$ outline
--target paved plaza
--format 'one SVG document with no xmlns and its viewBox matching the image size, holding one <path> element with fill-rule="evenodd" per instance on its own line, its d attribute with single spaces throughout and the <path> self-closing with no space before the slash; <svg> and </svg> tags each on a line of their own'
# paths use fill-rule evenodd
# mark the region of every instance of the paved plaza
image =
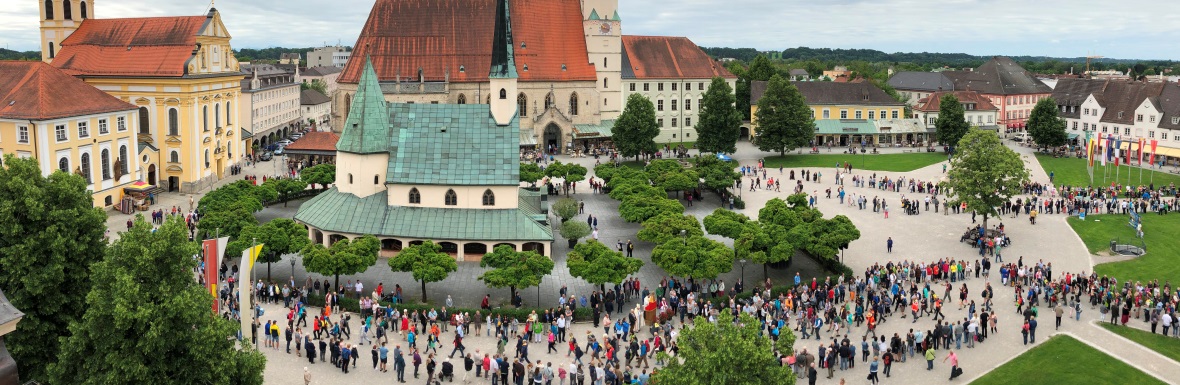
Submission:
<svg viewBox="0 0 1180 385">
<path fill-rule="evenodd" d="M 818 207 L 826 216 L 847 215 L 863 233 L 844 253 L 844 262 L 858 274 L 874 264 L 902 260 L 931 262 L 944 258 L 976 260 L 976 250 L 957 240 L 971 224 L 971 214 L 949 214 L 922 211 L 919 215 L 906 215 L 894 208 L 887 220 L 883 214 L 840 204 L 835 197 L 834 166 L 822 170 L 822 183 L 804 183 L 804 191 L 820 193 Z M 1081 241 L 1066 223 L 1064 215 L 1043 215 L 1034 227 L 1025 217 L 989 219 L 990 226 L 1003 222 L 1014 243 L 1004 250 L 1004 262 L 1014 262 L 1022 255 L 1027 265 L 1040 260 L 1052 264 L 1054 274 L 1091 272 L 1094 262 Z M 1021 344 L 1019 319 L 1012 301 L 1012 288 L 1001 287 L 997 275 L 989 279 L 995 289 L 999 332 L 973 349 L 963 348 L 959 353 L 964 376 L 953 381 L 967 383 L 1030 348 Z M 1100 312 L 1084 307 L 1081 323 L 1068 318 L 1060 329 L 1150 374 L 1173 383 L 1180 378 L 1180 364 L 1093 325 Z M 608 244 L 629 239 L 636 242 L 636 256 L 647 263 L 637 276 L 650 288 L 666 275 L 648 259 L 654 245 L 635 239 L 639 224 L 626 223 L 617 217 L 618 202 L 581 188 L 574 198 L 585 202 L 586 212 L 599 218 L 600 240 Z M 508 289 L 489 289 L 476 279 L 485 270 L 468 261 L 443 281 L 427 285 L 431 301 L 439 305 L 449 294 L 457 306 L 476 307 L 484 294 L 491 294 L 495 305 L 508 302 Z M 554 243 L 555 274 L 546 277 L 541 287 L 522 290 L 526 306 L 555 306 L 557 289 L 564 285 L 577 295 L 588 294 L 592 286 L 569 275 L 565 264 L 566 242 L 558 236 Z M 372 372 L 368 353 L 363 351 L 356 371 L 345 375 L 327 363 L 310 364 L 314 384 L 394 381 L 393 373 Z M 383 259 L 360 276 L 341 276 L 341 283 L 360 278 L 368 290 L 383 282 L 388 289 L 400 283 L 407 298 L 416 299 L 420 296 L 419 286 L 408 273 L 392 273 Z M 934 371 L 926 371 L 920 355 L 908 363 L 895 362 L 889 382 L 931 383 L 948 381 L 949 365 L 941 363 L 945 350 L 940 350 Z M 268 358 L 265 382 L 276 384 L 300 383 L 307 361 L 280 351 L 263 349 Z M 754 217 L 767 200 L 787 197 L 790 170 L 767 170 L 769 178 L 783 179 L 783 193 L 763 190 L 741 192 L 748 208 L 739 211 Z M 770 269 L 770 277 L 776 285 L 787 283 L 797 270 L 807 277 L 823 274 L 810 258 L 797 256 L 787 269 Z M 922 317 L 916 324 L 895 314 L 879 326 L 878 333 L 904 335 L 912 328 L 931 329 L 934 324 L 930 317 Z M 853 187 L 848 178 L 844 187 L 849 194 L 882 197 L 897 209 L 903 196 L 921 199 L 922 195 Z M 941 163 L 908 173 L 880 173 L 876 175 L 938 182 L 943 176 Z M 849 371 L 838 371 L 833 379 L 826 379 L 822 370 L 819 384 L 837 384 L 842 377 L 849 383 L 864 383 L 868 365 L 861 365 Z M 272 265 L 274 279 L 279 280 L 292 276 L 300 283 L 306 276 L 297 259 L 293 275 L 288 255 L 284 261 Z M 701 219 L 719 206 L 719 198 L 710 194 L 685 211 Z M 285 208 L 278 204 L 258 214 L 261 220 L 293 216 L 300 202 L 292 202 Z M 1046 182 L 1047 178 L 1029 148 L 1017 147 L 1032 173 L 1032 180 Z M 543 354 L 544 344 L 531 348 L 531 356 L 557 365 L 569 362 L 563 346 L 556 355 Z M 736 157 L 744 165 L 752 165 L 767 155 L 742 142 Z M 482 336 L 464 340 L 469 352 L 494 352 L 494 339 Z M 1051 310 L 1043 308 L 1037 343 L 1054 334 Z M 814 353 L 820 343 L 836 337 L 824 332 L 821 339 L 799 340 L 794 347 Z M 743 272 L 747 282 L 762 281 L 762 266 L 748 263 Z M 967 312 L 950 303 L 943 309 L 949 320 L 961 320 Z M 984 278 L 971 278 L 966 281 L 973 299 L 984 289 Z M 735 262 L 734 270 L 721 276 L 729 285 L 743 275 L 741 266 Z M 187 205 L 187 197 L 164 195 L 163 204 Z M 265 306 L 268 319 L 277 319 L 286 313 L 276 306 Z M 245 174 L 260 174 L 273 163 L 264 163 L 257 167 L 248 167 Z M 564 162 L 575 161 L 592 169 L 593 158 L 560 159 Z M 853 341 L 858 341 L 865 327 L 845 331 Z M 451 334 L 445 333 L 441 354 L 450 353 Z M 575 335 L 583 335 L 591 326 L 585 322 L 574 326 Z M 113 229 L 120 229 L 126 219 L 112 216 Z M 892 254 L 886 254 L 886 240 L 891 237 L 895 242 Z M 259 264 L 256 277 L 264 278 L 267 266 Z M 833 199 L 822 198 L 826 188 L 833 188 Z M 1142 320 L 1134 320 L 1129 325 L 1146 330 Z M 868 176 L 875 172 L 854 170 L 853 175 Z M 390 338 L 390 346 L 401 342 L 396 334 Z M 409 383 L 425 383 L 425 376 Z M 461 372 L 462 361 L 453 361 Z M 313 273 L 312 278 L 322 280 L 326 278 Z M 353 342 L 357 341 L 355 320 Z M 586 220 L 584 214 L 573 220 Z"/>
</svg>

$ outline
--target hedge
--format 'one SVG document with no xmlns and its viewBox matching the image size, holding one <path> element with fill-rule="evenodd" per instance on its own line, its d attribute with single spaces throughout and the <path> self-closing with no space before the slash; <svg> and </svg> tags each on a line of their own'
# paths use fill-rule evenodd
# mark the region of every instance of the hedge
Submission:
<svg viewBox="0 0 1180 385">
<path fill-rule="evenodd" d="M 491 315 L 500 315 L 520 321 L 525 321 L 534 310 L 539 316 L 549 309 L 544 308 L 520 307 L 522 308 L 494 308 L 490 310 Z M 441 306 L 430 304 L 423 304 L 402 302 L 394 307 L 400 311 L 412 311 L 416 310 L 425 311 L 432 309 L 441 310 Z M 342 310 L 350 312 L 360 313 L 359 300 L 353 297 L 341 296 L 337 299 Z M 574 313 L 574 321 L 590 321 L 592 317 L 591 309 L 587 307 L 578 307 Z M 324 296 L 317 295 L 308 295 L 305 303 L 310 306 L 324 307 Z M 488 310 L 458 307 L 452 307 L 448 309 L 453 313 L 458 312 L 469 313 L 473 315 L 478 311 L 483 315 L 487 316 Z M 393 304 L 386 300 L 381 300 L 379 306 L 388 307 Z"/>
</svg>

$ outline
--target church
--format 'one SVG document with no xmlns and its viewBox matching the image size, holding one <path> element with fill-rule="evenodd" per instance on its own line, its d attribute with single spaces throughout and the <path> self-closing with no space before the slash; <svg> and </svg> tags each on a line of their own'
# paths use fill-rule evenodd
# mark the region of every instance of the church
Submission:
<svg viewBox="0 0 1180 385">
<path fill-rule="evenodd" d="M 329 247 L 333 242 L 371 234 L 381 240 L 382 254 L 388 256 L 407 246 L 432 240 L 460 261 L 476 261 L 497 246 L 508 245 L 517 250 L 530 250 L 550 257 L 553 234 L 543 210 L 541 193 L 520 188 L 518 151 L 522 118 L 515 100 L 521 75 L 517 70 L 518 56 L 507 0 L 498 0 L 489 59 L 483 69 L 465 68 L 466 72 L 482 78 L 488 104 L 428 103 L 389 103 L 371 58 L 357 55 L 350 63 L 361 63 L 357 86 L 351 96 L 351 106 L 336 146 L 337 168 L 334 187 L 301 205 L 293 219 L 307 226 L 311 240 Z"/>
<path fill-rule="evenodd" d="M 97 19 L 95 0 L 39 0 L 42 61 L 135 107 L 126 123 L 134 133 L 134 153 L 118 155 L 117 163 L 138 166 L 129 170 L 136 178 L 170 191 L 193 192 L 206 188 L 227 174 L 230 167 L 242 161 L 249 133 L 243 130 L 235 117 L 239 116 L 242 74 L 230 45 L 231 37 L 215 8 L 200 16 Z"/>
<path fill-rule="evenodd" d="M 510 0 L 508 7 L 518 83 L 510 98 L 520 119 L 519 144 L 565 153 L 609 138 L 614 119 L 622 112 L 627 95 L 639 92 L 653 100 L 661 130 L 657 143 L 695 141 L 693 123 L 704 88 L 714 76 L 725 78 L 733 88 L 737 78 L 685 37 L 623 36 L 617 0 Z M 353 58 L 370 58 L 386 101 L 403 104 L 487 104 L 499 95 L 490 86 L 486 71 L 492 59 L 494 19 L 499 0 L 376 0 L 354 48 Z M 347 116 L 356 96 L 365 60 L 351 60 L 338 79 L 340 89 L 333 102 L 333 109 Z M 334 119 L 333 131 L 342 131 L 343 119 Z"/>
</svg>

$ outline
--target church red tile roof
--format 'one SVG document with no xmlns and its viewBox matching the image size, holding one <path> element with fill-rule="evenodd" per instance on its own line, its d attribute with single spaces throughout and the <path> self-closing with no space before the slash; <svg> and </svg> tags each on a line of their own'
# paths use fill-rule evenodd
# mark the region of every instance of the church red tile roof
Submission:
<svg viewBox="0 0 1180 385">
<path fill-rule="evenodd" d="M 110 112 L 134 110 L 137 108 L 43 62 L 37 61 L 0 61 L 0 118 L 28 120 L 45 120 Z"/>
<path fill-rule="evenodd" d="M 919 100 L 913 108 L 916 111 L 921 111 L 930 112 L 939 111 L 942 97 L 948 94 L 953 94 L 961 103 L 975 103 L 975 110 L 999 110 L 996 106 L 991 103 L 990 99 L 981 95 L 975 91 L 939 91 Z"/>
<path fill-rule="evenodd" d="M 51 64 L 72 75 L 107 76 L 152 76 L 175 77 L 185 76 L 186 63 L 196 50 L 196 37 L 210 16 L 193 16 L 189 17 L 164 17 L 105 19 L 87 19 L 63 42 Z"/>
<path fill-rule="evenodd" d="M 729 72 L 721 63 L 714 60 L 689 39 L 684 37 L 644 36 L 622 35 L 623 53 L 627 58 L 623 61 L 630 67 L 624 69 L 624 78 L 651 79 L 698 79 L 719 77 L 736 79 L 736 76 Z"/>
<path fill-rule="evenodd" d="M 496 4 L 496 0 L 376 0 L 351 56 L 359 58 L 370 57 L 380 82 L 394 82 L 400 74 L 401 81 L 418 81 L 419 68 L 425 81 L 442 81 L 448 78 L 452 82 L 487 82 L 490 67 Z M 579 0 L 515 0 L 510 3 L 515 60 L 519 81 L 596 81 L 596 72 L 587 55 L 580 4 Z M 356 84 L 365 60 L 350 60 L 337 82 Z"/>
<path fill-rule="evenodd" d="M 336 152 L 336 145 L 339 140 L 339 135 L 333 132 L 312 131 L 314 132 L 309 132 L 299 139 L 285 147 L 284 151 L 319 151 Z"/>
</svg>

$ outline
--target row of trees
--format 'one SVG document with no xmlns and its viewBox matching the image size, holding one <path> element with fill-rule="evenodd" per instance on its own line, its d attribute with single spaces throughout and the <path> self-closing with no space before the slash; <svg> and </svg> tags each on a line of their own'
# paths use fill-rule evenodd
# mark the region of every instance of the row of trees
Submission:
<svg viewBox="0 0 1180 385">
<path fill-rule="evenodd" d="M 696 147 L 703 153 L 732 153 L 736 151 L 736 143 L 739 138 L 742 121 L 741 106 L 741 94 L 735 98 L 734 91 L 723 78 L 717 77 L 712 79 L 708 88 L 702 98 L 697 124 L 694 125 L 697 135 Z M 612 129 L 612 139 L 619 153 L 624 157 L 635 157 L 653 154 L 658 150 L 658 144 L 654 141 L 660 132 L 660 127 L 656 119 L 655 108 L 651 100 L 641 94 L 632 94 L 627 100 L 623 111 L 617 119 Z"/>
</svg>

